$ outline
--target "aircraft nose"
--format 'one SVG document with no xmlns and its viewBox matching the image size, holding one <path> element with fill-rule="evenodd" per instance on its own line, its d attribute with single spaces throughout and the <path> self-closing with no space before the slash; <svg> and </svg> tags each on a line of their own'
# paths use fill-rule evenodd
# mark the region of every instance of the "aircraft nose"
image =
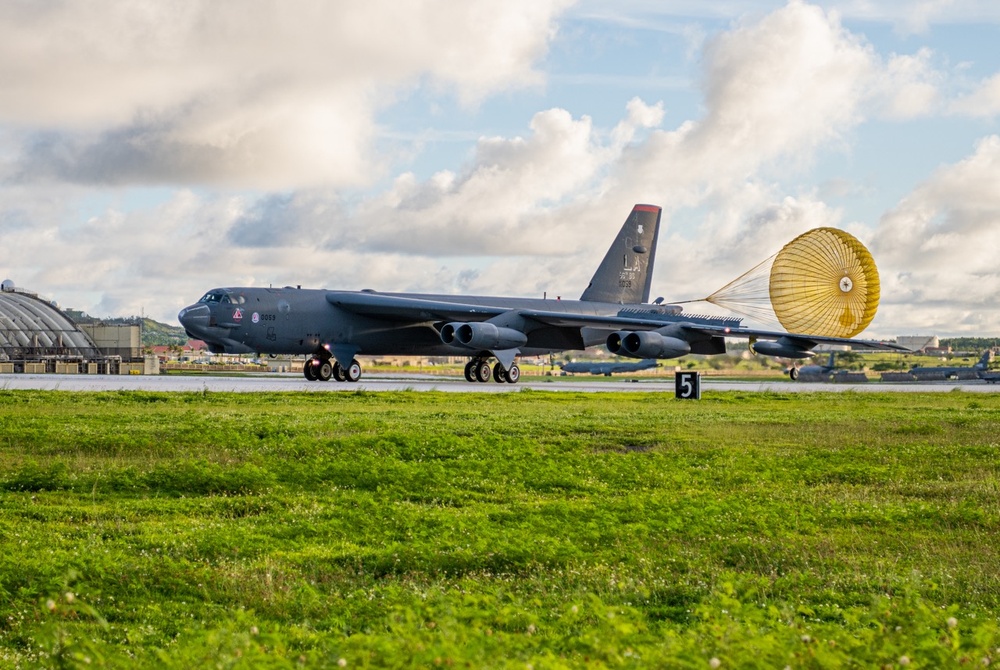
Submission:
<svg viewBox="0 0 1000 670">
<path fill-rule="evenodd" d="M 192 332 L 202 331 L 207 328 L 210 322 L 210 311 L 207 305 L 201 304 L 197 304 L 185 308 L 180 311 L 178 315 L 178 319 L 181 324 L 187 331 Z"/>
</svg>

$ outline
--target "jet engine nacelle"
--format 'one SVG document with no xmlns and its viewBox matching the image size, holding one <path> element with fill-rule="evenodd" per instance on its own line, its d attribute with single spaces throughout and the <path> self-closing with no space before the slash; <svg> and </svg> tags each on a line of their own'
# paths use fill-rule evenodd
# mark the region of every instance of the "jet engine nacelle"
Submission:
<svg viewBox="0 0 1000 670">
<path fill-rule="evenodd" d="M 754 352 L 760 354 L 785 358 L 799 359 L 808 358 L 814 356 L 814 352 L 807 350 L 784 338 L 780 338 L 776 341 L 768 341 L 756 342 L 752 346 Z"/>
<path fill-rule="evenodd" d="M 446 324 L 441 330 L 441 339 L 445 344 L 462 346 L 467 348 L 479 350 L 497 350 L 514 349 L 525 345 L 527 341 L 527 334 L 515 329 L 506 327 L 499 327 L 494 324 L 486 322 L 475 322 L 465 323 L 455 322 Z"/>
<path fill-rule="evenodd" d="M 691 352 L 691 345 L 687 341 L 674 337 L 667 336 L 655 331 L 620 331 L 611 334 L 607 341 L 607 346 L 611 353 L 641 359 L 653 358 L 660 359 L 674 358 L 686 355 Z"/>
</svg>

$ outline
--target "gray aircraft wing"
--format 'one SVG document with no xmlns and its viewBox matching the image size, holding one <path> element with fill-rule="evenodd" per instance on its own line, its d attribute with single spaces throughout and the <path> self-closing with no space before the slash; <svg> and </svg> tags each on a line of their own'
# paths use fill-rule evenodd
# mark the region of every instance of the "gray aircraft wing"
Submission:
<svg viewBox="0 0 1000 670">
<path fill-rule="evenodd" d="M 602 316 L 519 310 L 519 314 L 524 318 L 538 321 L 551 326 L 565 327 L 618 328 L 625 330 L 655 330 L 669 326 L 688 335 L 705 338 L 717 337 L 774 340 L 780 342 L 779 347 L 769 347 L 758 344 L 754 347 L 759 353 L 780 356 L 790 353 L 795 357 L 819 344 L 846 345 L 855 348 L 909 352 L 907 348 L 889 342 L 799 334 L 729 325 L 722 323 L 727 319 L 718 319 L 716 324 L 711 318 L 698 317 L 687 319 L 682 315 L 661 315 L 653 313 L 646 314 L 631 310 L 615 316 Z"/>
<path fill-rule="evenodd" d="M 760 353 L 779 356 L 788 354 L 795 358 L 818 344 L 846 345 L 856 348 L 896 351 L 909 351 L 899 345 L 879 341 L 797 334 L 735 326 L 740 320 L 666 315 L 636 310 L 624 310 L 615 316 L 501 307 L 493 305 L 481 305 L 367 292 L 333 291 L 327 293 L 327 301 L 331 304 L 356 314 L 399 322 L 485 321 L 507 314 L 542 326 L 571 329 L 594 328 L 609 330 L 655 330 L 669 326 L 695 338 L 744 338 L 750 340 L 776 340 L 776 343 L 757 343 L 754 348 Z"/>
<path fill-rule="evenodd" d="M 484 320 L 509 312 L 508 308 L 440 301 L 383 294 L 372 292 L 332 291 L 327 293 L 326 299 L 330 304 L 360 315 L 399 322 L 416 322 L 469 320 L 473 321 Z"/>
</svg>

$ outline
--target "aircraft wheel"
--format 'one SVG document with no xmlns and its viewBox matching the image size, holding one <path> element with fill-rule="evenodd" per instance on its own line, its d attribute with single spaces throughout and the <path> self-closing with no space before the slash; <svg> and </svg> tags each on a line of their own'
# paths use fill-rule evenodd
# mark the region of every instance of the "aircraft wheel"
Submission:
<svg viewBox="0 0 1000 670">
<path fill-rule="evenodd" d="M 493 370 L 493 374 L 494 380 L 498 383 L 503 383 L 507 381 L 506 376 L 506 372 L 502 364 L 498 362 L 494 365 Z"/>
<path fill-rule="evenodd" d="M 311 358 L 306 361 L 303 367 L 303 373 L 306 380 L 312 381 L 316 381 L 317 379 L 316 369 L 314 364 L 317 360 Z"/>
<path fill-rule="evenodd" d="M 520 374 L 519 366 L 513 363 L 509 370 L 506 371 L 506 377 L 508 382 L 512 384 L 516 384 L 519 380 Z"/>
<path fill-rule="evenodd" d="M 484 383 L 489 381 L 492 375 L 491 367 L 487 361 L 478 361 L 475 368 L 475 377 L 478 382 Z"/>
<path fill-rule="evenodd" d="M 476 380 L 475 373 L 474 369 L 477 362 L 475 359 L 469 361 L 466 365 L 464 370 L 464 374 L 466 381 L 471 382 L 475 382 Z"/>
<path fill-rule="evenodd" d="M 794 367 L 792 367 L 789 371 L 789 376 L 792 381 L 798 380 L 797 379 L 799 375 L 799 371 L 798 368 Z"/>
<path fill-rule="evenodd" d="M 333 364 L 333 368 L 332 373 L 334 379 L 338 382 L 344 382 L 346 379 L 346 375 L 344 370 L 340 363 L 335 361 Z"/>
<path fill-rule="evenodd" d="M 321 361 L 317 367 L 316 365 L 316 376 L 317 380 L 326 382 L 329 381 L 333 374 L 333 368 L 329 361 Z"/>
<path fill-rule="evenodd" d="M 354 383 L 360 380 L 362 373 L 362 368 L 358 361 L 354 359 L 345 371 L 346 381 Z"/>
</svg>

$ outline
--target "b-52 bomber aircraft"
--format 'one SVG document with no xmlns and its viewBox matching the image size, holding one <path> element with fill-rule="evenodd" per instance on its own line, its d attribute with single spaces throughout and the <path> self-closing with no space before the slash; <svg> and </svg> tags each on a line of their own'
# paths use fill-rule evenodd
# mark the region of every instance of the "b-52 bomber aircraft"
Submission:
<svg viewBox="0 0 1000 670">
<path fill-rule="evenodd" d="M 765 355 L 793 358 L 812 357 L 811 347 L 819 343 L 845 344 L 880 349 L 896 349 L 894 344 L 742 328 L 740 319 L 686 316 L 679 306 L 648 302 L 662 208 L 638 203 L 634 207 L 579 300 L 419 294 L 314 289 L 241 287 L 211 289 L 196 303 L 181 310 L 177 317 L 190 337 L 204 341 L 212 353 L 248 353 L 309 356 L 302 371 L 308 380 L 357 382 L 363 373 L 357 355 L 469 356 L 464 375 L 469 382 L 517 382 L 520 376 L 517 357 L 543 355 L 605 344 L 612 353 L 639 359 L 668 359 L 690 354 L 724 354 L 726 337 L 754 339 L 753 351 Z"/>
</svg>

